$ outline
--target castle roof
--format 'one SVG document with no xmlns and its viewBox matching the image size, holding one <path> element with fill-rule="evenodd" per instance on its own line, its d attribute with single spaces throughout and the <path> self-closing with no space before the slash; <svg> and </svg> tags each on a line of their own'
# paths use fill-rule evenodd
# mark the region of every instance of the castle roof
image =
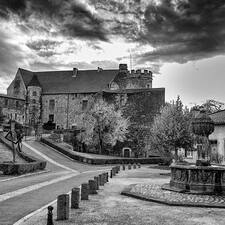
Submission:
<svg viewBox="0 0 225 225">
<path fill-rule="evenodd" d="M 38 79 L 36 74 L 33 74 L 33 75 L 27 86 L 34 86 L 41 87 L 41 85 Z"/>
<path fill-rule="evenodd" d="M 78 70 L 75 77 L 73 70 L 65 71 L 52 71 L 34 72 L 26 70 L 20 68 L 19 70 L 24 82 L 26 86 L 30 85 L 34 74 L 36 75 L 38 81 L 39 81 L 42 88 L 43 94 L 55 94 L 78 93 L 94 93 L 102 91 L 107 88 L 108 84 L 114 79 L 118 72 L 118 70 Z"/>
</svg>

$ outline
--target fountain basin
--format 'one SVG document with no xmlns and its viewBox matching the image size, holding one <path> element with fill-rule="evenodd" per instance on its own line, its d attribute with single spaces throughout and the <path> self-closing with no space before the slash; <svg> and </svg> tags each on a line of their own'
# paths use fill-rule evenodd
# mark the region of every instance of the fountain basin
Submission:
<svg viewBox="0 0 225 225">
<path fill-rule="evenodd" d="M 163 189 L 166 189 L 179 192 L 186 192 L 196 194 L 225 194 L 225 167 L 223 166 L 216 166 L 218 165 L 212 166 L 198 166 L 189 164 L 187 165 L 173 164 L 170 166 L 171 170 L 171 179 L 169 185 L 164 186 Z"/>
</svg>

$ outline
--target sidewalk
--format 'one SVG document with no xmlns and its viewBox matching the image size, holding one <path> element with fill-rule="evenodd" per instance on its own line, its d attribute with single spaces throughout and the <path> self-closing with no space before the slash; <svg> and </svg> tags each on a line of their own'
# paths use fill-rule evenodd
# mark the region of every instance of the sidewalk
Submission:
<svg viewBox="0 0 225 225">
<path fill-rule="evenodd" d="M 126 171 L 122 171 L 108 183 L 103 186 L 97 195 L 91 195 L 87 201 L 81 201 L 80 208 L 79 210 L 74 209 L 70 210 L 70 219 L 67 221 L 58 221 L 54 220 L 54 225 L 99 225 L 148 225 L 203 225 L 220 225 L 225 224 L 224 209 L 218 209 L 186 207 L 178 207 L 168 206 L 152 202 L 144 201 L 133 198 L 120 195 L 121 191 L 128 185 L 136 183 L 143 183 L 162 184 L 169 181 L 169 177 L 164 175 L 164 176 L 159 175 L 159 173 L 167 173 L 168 171 L 147 168 L 146 166 L 140 169 Z M 25 225 L 47 225 L 47 210 L 43 210 L 26 221 L 21 224 Z M 56 217 L 56 205 L 54 205 L 54 217 Z"/>
</svg>

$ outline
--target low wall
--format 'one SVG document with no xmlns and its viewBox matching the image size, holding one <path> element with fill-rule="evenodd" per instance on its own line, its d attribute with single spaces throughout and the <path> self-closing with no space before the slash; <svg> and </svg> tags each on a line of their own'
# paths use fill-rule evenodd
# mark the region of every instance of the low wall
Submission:
<svg viewBox="0 0 225 225">
<path fill-rule="evenodd" d="M 78 161 L 85 163 L 97 165 L 110 164 L 119 164 L 126 163 L 124 164 L 132 163 L 151 164 L 156 164 L 161 163 L 165 160 L 161 157 L 157 157 L 141 158 L 92 158 L 90 154 L 90 157 L 86 157 L 79 155 L 76 151 L 70 150 L 61 146 L 49 139 L 45 138 L 41 138 L 41 142 L 42 142 L 47 145 L 48 145 L 53 148 L 71 158 Z"/>
<path fill-rule="evenodd" d="M 21 151 L 19 151 L 16 149 L 17 154 L 26 161 L 28 162 L 26 163 L 22 163 L 4 162 L 0 162 L 0 171 L 3 171 L 3 174 L 8 175 L 16 175 L 28 173 L 33 172 L 39 170 L 44 170 L 46 166 L 47 162 L 45 161 L 40 160 Z M 12 146 L 9 141 L 2 136 L 1 134 L 0 136 L 0 142 L 1 142 L 7 146 L 8 148 L 12 150 Z"/>
</svg>

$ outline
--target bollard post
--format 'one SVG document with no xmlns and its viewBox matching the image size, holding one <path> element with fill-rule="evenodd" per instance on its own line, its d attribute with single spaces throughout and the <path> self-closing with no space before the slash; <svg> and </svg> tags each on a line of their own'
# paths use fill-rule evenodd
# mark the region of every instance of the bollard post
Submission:
<svg viewBox="0 0 225 225">
<path fill-rule="evenodd" d="M 81 200 L 88 200 L 89 191 L 89 187 L 88 183 L 83 183 L 81 186 Z"/>
<path fill-rule="evenodd" d="M 47 225 L 54 225 L 53 220 L 53 215 L 52 210 L 53 212 L 53 207 L 52 206 L 48 206 L 47 222 Z"/>
<path fill-rule="evenodd" d="M 113 173 L 111 169 L 110 172 L 110 178 L 113 178 Z"/>
<path fill-rule="evenodd" d="M 89 180 L 89 194 L 97 194 L 96 188 L 97 184 L 96 186 L 96 181 L 94 180 Z"/>
<path fill-rule="evenodd" d="M 132 169 L 131 168 L 131 164 L 129 162 L 128 166 L 128 170 Z"/>
<path fill-rule="evenodd" d="M 103 175 L 101 174 L 100 173 L 99 178 L 100 182 L 99 183 L 100 186 L 104 186 L 103 179 Z"/>
<path fill-rule="evenodd" d="M 123 170 L 125 170 L 125 164 L 123 164 L 122 167 Z"/>
<path fill-rule="evenodd" d="M 57 220 L 68 220 L 69 218 L 69 195 L 67 194 L 61 194 L 63 195 L 59 195 L 57 199 Z"/>
<path fill-rule="evenodd" d="M 106 176 L 106 182 L 109 182 L 109 175 L 107 171 Z"/>
<path fill-rule="evenodd" d="M 94 179 L 96 182 L 96 190 L 99 190 L 99 177 L 97 176 L 95 176 Z"/>
<path fill-rule="evenodd" d="M 80 194 L 80 188 L 73 188 L 71 194 L 71 208 L 77 209 L 79 208 Z"/>
<path fill-rule="evenodd" d="M 136 169 L 136 163 L 133 164 L 133 169 Z"/>
</svg>

